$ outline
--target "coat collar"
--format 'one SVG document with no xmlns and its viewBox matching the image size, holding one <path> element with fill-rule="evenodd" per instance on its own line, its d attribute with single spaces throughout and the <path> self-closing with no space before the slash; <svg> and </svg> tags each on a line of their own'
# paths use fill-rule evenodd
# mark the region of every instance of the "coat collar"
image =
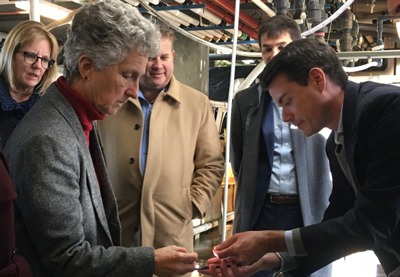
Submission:
<svg viewBox="0 0 400 277">
<path fill-rule="evenodd" d="M 172 76 L 171 80 L 168 86 L 168 90 L 166 91 L 160 91 L 159 95 L 156 97 L 155 102 L 160 96 L 160 95 L 164 96 L 168 96 L 170 97 L 179 103 L 181 103 L 182 99 L 182 94 L 181 83 L 174 77 L 176 76 Z M 127 100 L 132 103 L 136 106 L 141 109 L 141 107 L 139 99 L 130 98 Z"/>
</svg>

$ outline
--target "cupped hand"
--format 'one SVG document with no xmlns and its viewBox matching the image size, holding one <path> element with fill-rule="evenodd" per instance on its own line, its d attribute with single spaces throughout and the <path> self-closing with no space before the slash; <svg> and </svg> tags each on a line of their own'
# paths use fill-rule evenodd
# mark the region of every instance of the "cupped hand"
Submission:
<svg viewBox="0 0 400 277">
<path fill-rule="evenodd" d="M 198 257 L 197 253 L 187 253 L 186 249 L 181 247 L 173 246 L 167 246 L 169 247 L 160 248 L 155 250 L 155 270 L 154 274 L 160 277 L 169 277 L 182 275 L 188 272 L 196 270 L 195 263 Z"/>
</svg>

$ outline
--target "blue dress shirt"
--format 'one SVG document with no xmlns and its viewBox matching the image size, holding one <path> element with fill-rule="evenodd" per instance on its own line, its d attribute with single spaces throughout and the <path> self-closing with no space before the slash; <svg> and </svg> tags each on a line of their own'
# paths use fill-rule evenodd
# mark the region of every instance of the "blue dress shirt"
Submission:
<svg viewBox="0 0 400 277">
<path fill-rule="evenodd" d="M 146 165 L 148 148 L 149 128 L 151 111 L 153 107 L 154 101 L 150 103 L 146 100 L 141 91 L 139 89 L 139 99 L 143 113 L 144 117 L 143 135 L 142 140 L 141 147 L 141 151 L 140 164 L 141 168 L 142 176 L 144 176 Z"/>
<path fill-rule="evenodd" d="M 291 195 L 297 195 L 298 193 L 297 181 L 295 169 L 295 164 L 293 156 L 293 149 L 290 130 L 290 123 L 286 123 L 282 121 L 282 109 L 278 107 L 273 100 L 274 120 L 274 151 L 272 173 L 268 193 L 274 194 Z"/>
</svg>

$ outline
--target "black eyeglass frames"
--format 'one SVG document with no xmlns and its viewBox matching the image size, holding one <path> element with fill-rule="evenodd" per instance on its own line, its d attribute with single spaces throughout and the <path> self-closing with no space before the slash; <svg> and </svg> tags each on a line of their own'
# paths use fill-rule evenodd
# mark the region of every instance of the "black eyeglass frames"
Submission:
<svg viewBox="0 0 400 277">
<path fill-rule="evenodd" d="M 24 51 L 15 51 L 21 53 L 22 53 L 24 57 L 24 61 L 28 64 L 32 65 L 36 63 L 38 59 L 41 59 L 41 64 L 44 69 L 51 69 L 55 62 L 55 60 L 49 58 L 41 57 L 33 53 Z"/>
</svg>

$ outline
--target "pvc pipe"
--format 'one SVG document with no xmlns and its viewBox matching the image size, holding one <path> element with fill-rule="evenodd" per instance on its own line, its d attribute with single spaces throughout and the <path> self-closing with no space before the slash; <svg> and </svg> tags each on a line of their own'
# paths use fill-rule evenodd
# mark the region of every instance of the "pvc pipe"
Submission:
<svg viewBox="0 0 400 277">
<path fill-rule="evenodd" d="M 39 4 L 39 0 L 29 0 L 29 6 L 30 4 L 29 13 L 29 20 L 34 21 L 40 22 L 40 17 Z"/>
<path fill-rule="evenodd" d="M 186 21 L 182 20 L 182 19 L 175 16 L 169 13 L 169 11 L 160 11 L 160 15 L 161 14 L 169 19 L 179 23 L 179 25 L 189 26 L 191 24 Z"/>
<path fill-rule="evenodd" d="M 199 20 L 196 19 L 178 10 L 168 10 L 167 12 L 195 26 L 198 26 L 199 24 Z M 156 0 L 158 1 L 160 0 Z"/>
<path fill-rule="evenodd" d="M 255 4 L 262 10 L 270 17 L 272 17 L 276 15 L 275 12 L 266 5 L 260 0 L 253 0 L 251 1 Z"/>
<path fill-rule="evenodd" d="M 142 0 L 138 0 L 143 7 L 147 9 L 150 13 L 156 17 L 161 21 L 168 26 L 172 28 L 186 37 L 206 46 L 219 50 L 224 53 L 232 53 L 232 50 L 226 47 L 216 45 L 213 43 L 208 42 L 203 40 L 192 34 L 186 31 L 181 28 L 174 22 L 164 19 L 162 15 L 147 4 Z M 248 57 L 261 57 L 261 53 L 253 52 L 249 52 L 237 51 L 237 55 L 242 55 Z"/>
<path fill-rule="evenodd" d="M 206 10 L 201 8 L 196 8 L 198 9 L 192 9 L 192 11 L 196 13 L 202 17 L 203 17 L 209 21 L 217 25 L 219 25 L 222 21 L 222 19 L 216 16 L 210 12 Z"/>
<path fill-rule="evenodd" d="M 184 22 L 180 19 L 170 14 L 166 11 L 160 11 L 160 14 L 164 16 L 175 23 L 179 26 L 179 25 L 183 25 L 187 26 L 184 24 L 190 25 L 189 23 L 185 22 Z"/>
<path fill-rule="evenodd" d="M 264 61 L 262 61 L 256 66 L 246 78 L 237 89 L 237 91 L 240 91 L 245 89 L 249 87 L 264 69 L 265 65 Z"/>
<path fill-rule="evenodd" d="M 233 29 L 226 29 L 226 33 L 227 32 L 233 35 L 234 32 Z M 238 35 L 240 38 L 243 34 L 239 29 L 238 31 Z M 229 24 L 227 24 L 227 26 L 232 26 Z"/>
<path fill-rule="evenodd" d="M 344 71 L 347 72 L 358 72 L 369 68 L 374 66 L 378 66 L 378 62 L 374 61 L 375 62 L 371 62 L 360 66 L 352 67 L 347 67 L 343 66 Z"/>
</svg>

